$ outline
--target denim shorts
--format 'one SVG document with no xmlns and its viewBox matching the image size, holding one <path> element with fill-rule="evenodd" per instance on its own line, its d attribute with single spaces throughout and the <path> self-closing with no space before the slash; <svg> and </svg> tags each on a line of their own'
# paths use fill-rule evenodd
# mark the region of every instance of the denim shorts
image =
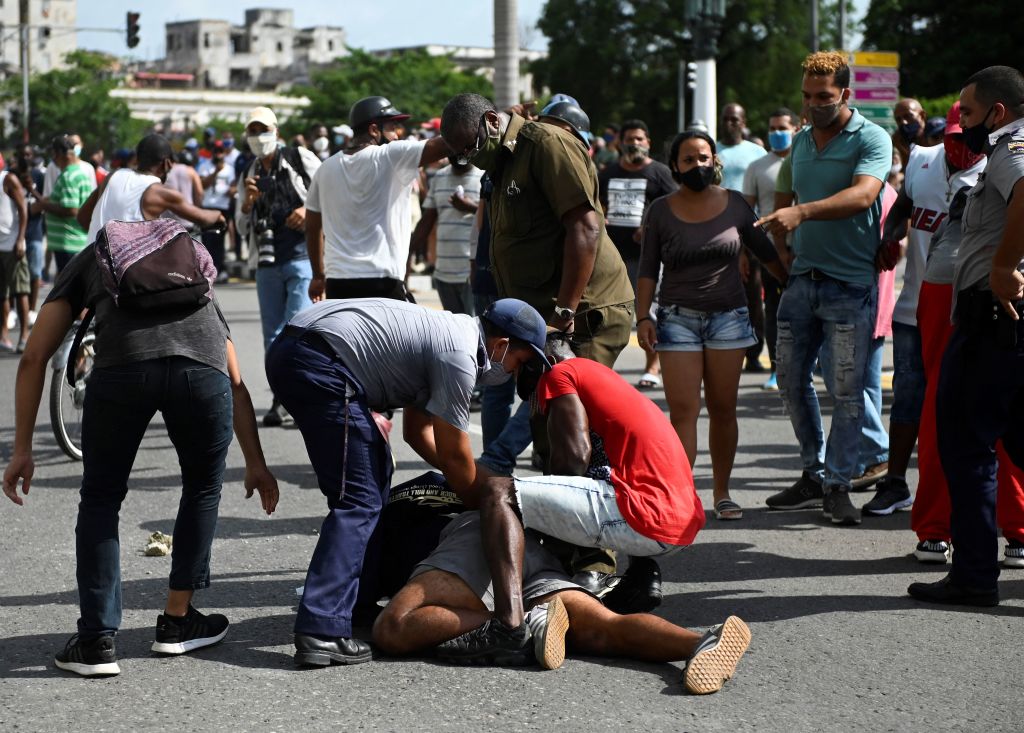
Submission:
<svg viewBox="0 0 1024 733">
<path fill-rule="evenodd" d="M 546 534 L 581 547 L 612 549 L 633 556 L 652 557 L 672 554 L 683 547 L 664 543 L 644 536 L 628 525 L 618 507 L 615 487 L 607 481 L 575 476 L 541 476 L 514 479 L 516 498 L 525 528 Z"/>
<path fill-rule="evenodd" d="M 35 240 L 26 239 L 26 253 L 29 271 L 31 280 L 39 280 L 42 276 L 45 250 L 42 239 Z"/>
<path fill-rule="evenodd" d="M 675 305 L 661 305 L 658 312 L 656 351 L 700 352 L 706 349 L 721 350 L 745 349 L 758 342 L 750 321 L 748 308 L 744 306 L 733 310 L 708 312 L 694 310 Z"/>
<path fill-rule="evenodd" d="M 922 352 L 920 328 L 895 321 L 892 325 L 893 331 L 893 400 L 890 413 L 890 422 L 907 424 L 919 422 L 924 402 L 926 383 Z"/>
</svg>

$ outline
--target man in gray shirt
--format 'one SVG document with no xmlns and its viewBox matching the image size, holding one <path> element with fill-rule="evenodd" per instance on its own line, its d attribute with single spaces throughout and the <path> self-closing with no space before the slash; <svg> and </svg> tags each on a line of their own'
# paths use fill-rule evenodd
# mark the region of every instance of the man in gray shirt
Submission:
<svg viewBox="0 0 1024 733">
<path fill-rule="evenodd" d="M 954 330 L 944 355 L 936 400 L 938 447 L 951 498 L 951 533 L 955 550 L 950 575 L 935 583 L 914 583 L 907 590 L 913 597 L 927 602 L 994 607 L 999 601 L 995 501 L 997 488 L 995 443 L 1001 439 L 1006 452 L 1018 467 L 1024 468 L 1024 324 L 1024 186 L 1024 77 L 1018 69 L 995 65 L 970 76 L 960 96 L 961 127 L 965 145 L 974 153 L 989 152 L 989 165 L 969 194 L 962 220 L 962 235 L 954 283 Z"/>
<path fill-rule="evenodd" d="M 296 662 L 303 665 L 353 664 L 371 660 L 369 645 L 352 637 L 352 613 L 374 608 L 370 582 L 360 583 L 365 553 L 389 492 L 393 466 L 388 441 L 375 423 L 373 412 L 402 408 L 404 440 L 429 464 L 443 472 L 449 484 L 469 506 L 474 506 L 474 489 L 479 481 L 468 434 L 470 398 L 475 385 L 488 386 L 508 381 L 525 363 L 534 362 L 544 369 L 545 321 L 535 309 L 519 299 L 499 299 L 479 319 L 383 298 L 321 301 L 293 318 L 267 351 L 266 368 L 270 386 L 297 423 L 329 509 L 311 560 L 295 625 Z"/>
</svg>

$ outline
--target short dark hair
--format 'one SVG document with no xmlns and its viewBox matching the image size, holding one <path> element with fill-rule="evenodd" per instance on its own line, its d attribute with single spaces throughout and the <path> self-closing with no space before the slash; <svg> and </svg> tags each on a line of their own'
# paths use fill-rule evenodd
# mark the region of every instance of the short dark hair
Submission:
<svg viewBox="0 0 1024 733">
<path fill-rule="evenodd" d="M 676 172 L 678 155 L 681 145 L 688 140 L 695 139 L 702 139 L 708 143 L 714 156 L 717 152 L 717 148 L 714 140 L 708 133 L 698 130 L 688 130 L 678 134 L 672 142 L 668 164 L 671 171 Z"/>
<path fill-rule="evenodd" d="M 789 119 L 791 125 L 798 128 L 800 127 L 800 119 L 793 111 L 786 107 L 779 107 L 774 112 L 769 115 L 769 119 L 777 117 L 785 117 Z"/>
<path fill-rule="evenodd" d="M 1016 117 L 1024 116 L 1024 77 L 1019 70 L 1008 66 L 990 66 L 975 73 L 968 78 L 964 86 L 975 85 L 975 95 L 980 102 L 989 107 L 997 103 L 1002 103 Z"/>
<path fill-rule="evenodd" d="M 173 150 L 168 140 L 161 135 L 154 133 L 145 136 L 141 139 L 136 148 L 137 167 L 143 170 L 151 168 L 167 159 L 174 159 Z"/>
<path fill-rule="evenodd" d="M 73 146 L 68 135 L 56 135 L 51 141 L 50 150 L 56 155 L 65 155 L 73 150 Z"/>
<path fill-rule="evenodd" d="M 489 111 L 496 111 L 495 105 L 488 99 L 478 94 L 472 93 L 463 93 L 455 96 L 446 103 L 441 116 L 441 135 L 445 138 L 456 130 L 477 129 L 484 114 Z"/>
<path fill-rule="evenodd" d="M 646 134 L 649 139 L 650 133 L 648 127 L 644 121 L 635 118 L 625 120 L 618 129 L 618 134 L 621 140 L 629 130 L 640 129 Z"/>
</svg>

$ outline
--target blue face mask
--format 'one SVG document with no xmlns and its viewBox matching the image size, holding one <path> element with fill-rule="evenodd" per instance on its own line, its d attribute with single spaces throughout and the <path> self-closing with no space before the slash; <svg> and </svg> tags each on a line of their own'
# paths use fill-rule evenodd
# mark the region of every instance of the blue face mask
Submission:
<svg viewBox="0 0 1024 733">
<path fill-rule="evenodd" d="M 793 135 L 791 131 L 769 131 L 768 138 L 770 148 L 774 151 L 784 151 L 791 147 Z"/>
</svg>

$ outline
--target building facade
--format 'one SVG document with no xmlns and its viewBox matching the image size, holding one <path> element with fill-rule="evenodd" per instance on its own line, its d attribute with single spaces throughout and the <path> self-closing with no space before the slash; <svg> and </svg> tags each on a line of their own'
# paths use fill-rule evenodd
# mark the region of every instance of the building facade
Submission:
<svg viewBox="0 0 1024 733">
<path fill-rule="evenodd" d="M 77 18 L 77 0 L 28 0 L 29 18 L 29 67 L 33 73 L 42 73 L 65 67 L 64 56 L 77 48 L 77 35 L 75 29 Z M 20 14 L 20 0 L 0 0 L 0 69 L 4 77 L 21 73 Z"/>
</svg>

